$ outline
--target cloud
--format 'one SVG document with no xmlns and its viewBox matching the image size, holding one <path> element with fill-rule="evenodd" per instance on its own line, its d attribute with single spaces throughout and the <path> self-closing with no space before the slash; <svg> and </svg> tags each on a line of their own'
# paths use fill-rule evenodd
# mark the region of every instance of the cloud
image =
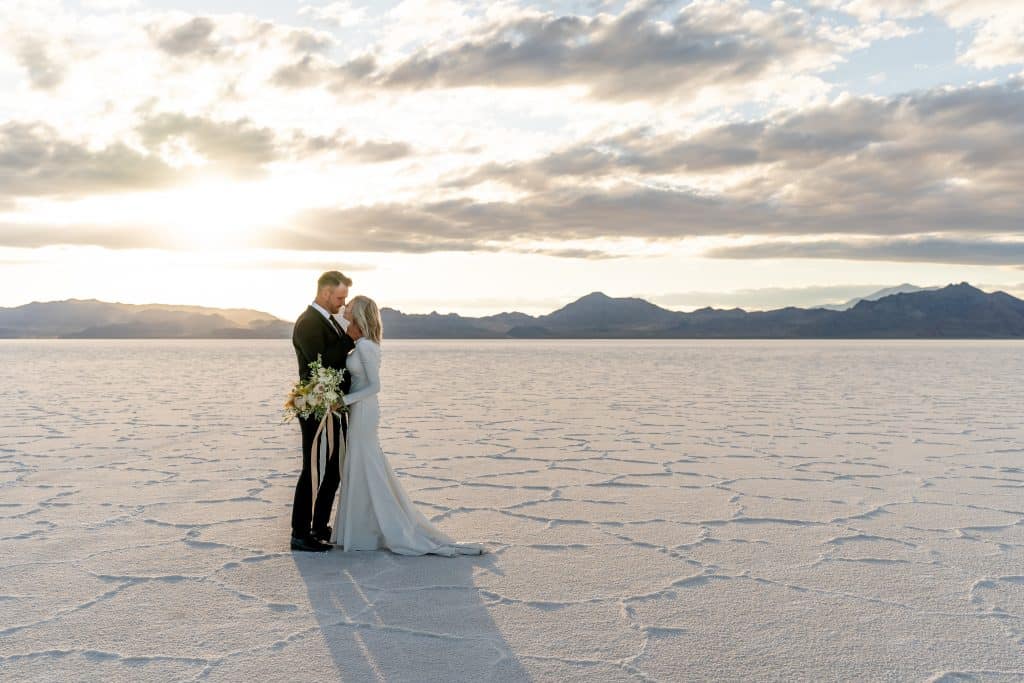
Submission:
<svg viewBox="0 0 1024 683">
<path fill-rule="evenodd" d="M 366 19 L 366 9 L 361 7 L 355 7 L 348 1 L 335 1 L 323 6 L 309 5 L 303 5 L 298 12 L 300 16 L 308 16 L 316 20 L 331 24 L 343 28 L 358 25 Z"/>
<path fill-rule="evenodd" d="M 448 182 L 452 187 L 467 187 L 494 180 L 525 188 L 542 189 L 555 185 L 561 180 L 589 181 L 626 172 L 641 175 L 685 173 L 725 173 L 757 166 L 770 167 L 773 174 L 783 167 L 794 171 L 816 168 L 861 152 L 874 143 L 897 142 L 886 130 L 886 119 L 898 105 L 891 106 L 882 100 L 849 99 L 838 105 L 783 113 L 774 119 L 722 125 L 685 137 L 675 133 L 657 133 L 641 128 L 589 143 L 578 144 L 533 161 L 507 164 L 491 163 L 466 176 Z"/>
<path fill-rule="evenodd" d="M 1005 11 L 1000 11 L 985 19 L 977 29 L 973 40 L 969 47 L 958 56 L 958 61 L 981 68 L 992 68 L 1007 65 L 1017 65 L 1024 64 L 1024 12 L 1019 6 L 1015 8 L 1015 13 L 1008 16 Z"/>
<path fill-rule="evenodd" d="M 293 220 L 290 226 L 275 233 L 263 246 L 295 250 L 388 252 L 393 251 L 415 253 L 449 250 L 454 251 L 472 251 L 482 246 L 479 241 L 465 231 L 460 231 L 456 223 L 442 215 L 441 206 L 412 207 L 401 204 L 391 204 L 340 209 L 317 209 L 302 211 Z"/>
<path fill-rule="evenodd" d="M 230 76 L 236 79 L 244 78 L 247 71 L 255 68 L 262 70 L 263 62 L 301 55 L 324 54 L 337 45 L 336 37 L 326 31 L 277 23 L 242 14 L 226 14 L 210 16 L 191 16 L 176 12 L 158 15 L 145 25 L 145 31 L 154 45 L 172 60 L 182 59 L 216 61 L 228 66 Z"/>
<path fill-rule="evenodd" d="M 407 143 L 399 141 L 365 141 L 349 144 L 347 152 L 354 160 L 367 163 L 373 163 L 391 161 L 407 157 L 413 154 L 413 148 Z"/>
<path fill-rule="evenodd" d="M 17 58 L 21 66 L 25 68 L 33 87 L 42 90 L 54 90 L 63 80 L 65 75 L 66 67 L 54 60 L 42 42 L 29 38 L 25 38 L 20 41 L 17 51 Z"/>
<path fill-rule="evenodd" d="M 286 35 L 286 41 L 293 51 L 300 53 L 323 53 L 335 46 L 337 42 L 331 34 L 323 31 L 316 31 L 308 29 L 290 29 Z"/>
<path fill-rule="evenodd" d="M 170 55 L 179 57 L 188 55 L 213 56 L 218 53 L 219 47 L 213 36 L 216 25 L 214 21 L 208 17 L 196 16 L 170 29 L 165 29 L 161 27 L 154 27 L 151 34 L 160 49 Z"/>
<path fill-rule="evenodd" d="M 327 83 L 333 90 L 340 91 L 351 85 L 359 85 L 378 68 L 376 60 L 372 55 L 365 55 L 351 60 L 340 66 L 328 59 L 307 54 L 294 63 L 278 67 L 271 76 L 270 82 L 280 87 L 296 89 L 314 87 Z"/>
<path fill-rule="evenodd" d="M 502 250 L 515 240 L 582 240 L 598 238 L 643 237 L 651 239 L 675 239 L 689 234 L 732 233 L 741 225 L 756 225 L 763 215 L 763 207 L 732 204 L 690 193 L 645 188 L 638 190 L 634 188 L 618 191 L 556 191 L 531 197 L 528 201 L 479 201 L 468 197 L 418 204 L 397 203 L 303 211 L 295 217 L 290 228 L 284 228 L 265 246 L 315 250 L 339 249 L 423 253 L 434 251 Z M 597 252 L 588 250 L 588 257 L 598 256 Z"/>
<path fill-rule="evenodd" d="M 970 38 L 958 47 L 958 62 L 981 68 L 985 68 L 1024 63 L 1024 4 L 1002 0 L 814 0 L 813 4 L 845 12 L 863 22 L 880 21 L 886 19 L 905 20 L 930 15 L 936 16 L 952 28 L 970 32 Z"/>
<path fill-rule="evenodd" d="M 786 172 L 814 171 L 815 177 L 825 165 L 848 171 L 875 162 L 916 164 L 930 154 L 939 154 L 963 165 L 955 170 L 976 170 L 1012 160 L 1013 149 L 1007 149 L 1006 142 L 1024 142 L 1024 89 L 1020 80 L 1006 84 L 932 90 L 885 99 L 870 97 L 845 97 L 832 104 L 794 111 L 783 111 L 772 118 L 718 126 L 682 138 L 678 133 L 655 133 L 643 127 L 589 143 L 578 144 L 531 162 L 486 165 L 474 173 L 451 184 L 465 187 L 492 179 L 528 187 L 548 186 L 550 181 L 566 177 L 590 179 L 627 171 L 642 174 L 729 172 L 755 166 L 768 167 L 788 185 L 793 179 Z"/>
<path fill-rule="evenodd" d="M 166 187 L 190 178 L 196 164 L 237 177 L 250 177 L 258 174 L 263 166 L 278 157 L 272 131 L 254 126 L 247 119 L 225 122 L 173 113 L 147 115 L 136 128 L 142 144 L 136 147 L 119 140 L 97 149 L 85 143 L 63 139 L 57 130 L 47 124 L 12 122 L 0 125 L 0 196 L 16 197 L 31 196 L 77 197 L 95 193 L 131 192 Z M 175 159 L 176 155 L 186 155 L 186 159 Z"/>
<path fill-rule="evenodd" d="M 179 113 L 157 113 L 146 116 L 136 130 L 146 147 L 152 150 L 158 150 L 175 141 L 182 141 L 206 163 L 218 171 L 241 177 L 256 175 L 262 166 L 275 160 L 278 156 L 275 133 L 272 129 L 257 126 L 247 119 L 240 119 L 232 121 L 218 121 L 203 117 L 186 115 Z"/>
<path fill-rule="evenodd" d="M 42 123 L 9 122 L 0 126 L 0 208 L 18 197 L 45 196 L 71 198 L 100 193 L 132 192 L 164 188 L 188 181 L 202 171 L 246 180 L 263 175 L 268 165 L 282 159 L 305 159 L 310 153 L 333 149 L 352 164 L 377 163 L 407 158 L 416 152 L 404 141 L 359 140 L 340 134 L 327 138 L 311 136 L 299 131 L 279 135 L 273 128 L 259 126 L 248 119 L 222 120 L 173 112 L 143 112 L 140 119 L 124 140 L 98 147 L 82 142 L 64 139 L 54 127 Z"/>
<path fill-rule="evenodd" d="M 365 272 L 376 270 L 376 266 L 371 264 L 330 262 L 321 260 L 314 262 L 299 259 L 279 258 L 238 261 L 229 261 L 218 263 L 216 267 L 247 270 L 293 270 L 308 271 L 320 273 L 330 270 L 338 270 L 344 273 L 357 272 Z"/>
<path fill-rule="evenodd" d="M 542 14 L 524 11 L 505 14 L 492 21 L 476 25 L 469 35 L 436 48 L 421 47 L 408 57 L 385 65 L 369 54 L 340 65 L 305 59 L 279 70 L 273 80 L 278 86 L 305 87 L 326 83 L 336 90 L 357 87 L 414 90 L 425 88 L 586 86 L 596 99 L 631 100 L 676 96 L 692 98 L 705 88 L 744 87 L 770 77 L 785 77 L 788 82 L 798 72 L 821 70 L 838 59 L 838 45 L 817 31 L 804 11 L 779 4 L 767 11 L 750 8 L 744 1 L 732 0 L 725 2 L 692 2 L 667 21 L 662 15 L 677 3 L 659 2 L 639 3 L 617 15 L 599 14 L 595 16 Z"/>
<path fill-rule="evenodd" d="M 413 155 L 416 151 L 409 143 L 402 141 L 374 140 L 360 140 L 353 138 L 342 132 L 338 132 L 333 135 L 325 136 L 299 136 L 300 146 L 304 151 L 316 153 L 330 152 L 336 152 L 342 157 L 349 161 L 357 163 L 378 163 L 399 160 Z"/>
<path fill-rule="evenodd" d="M 62 139 L 54 128 L 44 124 L 11 122 L 0 125 L 0 196 L 79 196 L 90 193 L 122 192 L 170 185 L 178 173 L 158 156 L 139 151 L 119 141 L 97 150 L 87 145 Z"/>
<path fill-rule="evenodd" d="M 580 245 L 558 244 L 604 238 L 672 241 L 697 236 L 833 236 L 828 241 L 783 243 L 764 239 L 755 247 L 729 247 L 709 254 L 715 258 L 798 257 L 904 260 L 1009 265 L 1021 264 L 1013 243 L 991 238 L 995 235 L 1019 236 L 1024 199 L 1017 190 L 1024 182 L 1024 168 L 1015 152 L 1024 144 L 1024 87 L 1019 80 L 1005 84 L 940 89 L 886 98 L 841 98 L 830 105 L 780 113 L 761 120 L 715 126 L 688 135 L 637 129 L 515 164 L 485 164 L 440 186 L 442 199 L 405 199 L 377 204 L 299 209 L 293 220 L 265 242 L 266 246 L 303 250 L 401 252 L 521 250 L 524 242 L 543 252 L 573 258 L 610 258 L 618 255 Z M 60 139 L 52 128 L 20 124 L 0 126 L 0 184 L 12 197 L 51 194 L 72 196 L 101 191 L 127 191 L 175 183 L 200 167 L 242 178 L 257 175 L 277 159 L 294 160 L 321 153 L 361 163 L 397 160 L 416 152 L 404 141 L 358 139 L 345 130 L 327 136 L 283 135 L 246 119 L 221 120 L 178 113 L 143 112 L 136 128 L 139 146 L 117 143 L 97 149 Z M 512 185 L 517 196 L 499 199 L 478 190 L 485 182 Z M 891 237 L 886 243 L 851 239 L 869 235 Z"/>
<path fill-rule="evenodd" d="M 791 208 L 784 211 L 772 205 L 703 195 L 691 192 L 650 188 L 630 188 L 613 191 L 554 191 L 531 196 L 528 200 L 516 202 L 482 201 L 464 198 L 418 204 L 388 204 L 303 212 L 267 246 L 312 250 L 345 248 L 354 250 L 408 252 L 495 250 L 521 240 L 557 241 L 633 237 L 654 241 L 713 235 L 773 235 L 821 233 L 825 217 L 819 214 L 803 215 Z M 903 233 L 915 224 L 912 215 L 894 213 L 889 216 L 844 216 L 842 222 L 849 231 L 861 234 Z M 1011 221 L 1002 227 L 1008 231 L 1019 230 L 1019 222 Z M 946 262 L 972 263 L 977 261 L 952 259 Z M 725 257 L 725 251 L 708 254 L 718 258 Z M 761 253 L 762 257 L 779 257 L 779 254 Z M 955 217 L 948 225 L 959 225 L 961 221 Z M 831 225 L 840 223 L 839 217 L 833 216 Z M 852 250 L 849 258 L 859 258 Z M 988 262 L 996 263 L 994 254 Z"/>
<path fill-rule="evenodd" d="M 609 260 L 627 258 L 631 255 L 627 254 L 613 253 L 596 249 L 565 248 L 561 249 L 549 249 L 536 248 L 532 249 L 514 249 L 516 253 L 545 255 L 560 258 L 564 258 L 588 260 Z"/>
<path fill-rule="evenodd" d="M 112 11 L 133 9 L 139 6 L 139 0 L 81 0 L 83 7 L 94 10 L 101 11 Z"/>
<path fill-rule="evenodd" d="M 829 105 L 780 113 L 767 119 L 712 127 L 690 135 L 641 129 L 572 146 L 532 160 L 504 164 L 488 163 L 467 174 L 446 180 L 446 187 L 466 191 L 487 183 L 500 183 L 525 193 L 521 204 L 544 207 L 550 197 L 572 191 L 582 196 L 610 186 L 617 190 L 578 201 L 577 205 L 601 206 L 607 216 L 592 215 L 593 223 L 619 221 L 625 234 L 638 230 L 650 237 L 729 234 L 911 234 L 929 232 L 1019 233 L 1024 197 L 1017 189 L 1024 184 L 1024 167 L 1017 152 L 1024 144 L 1024 82 L 1016 80 L 1003 84 L 938 89 L 887 98 L 844 97 Z M 574 230 L 545 220 L 555 235 Z"/>
<path fill-rule="evenodd" d="M 800 258 L 914 262 L 984 265 L 1007 265 L 1024 266 L 1024 241 L 1016 241 L 976 239 L 957 239 L 941 237 L 910 237 L 906 238 L 887 238 L 868 242 L 844 240 L 826 240 L 807 242 L 771 242 L 716 248 L 704 255 L 713 258 L 746 259 Z"/>
<path fill-rule="evenodd" d="M 170 248 L 174 246 L 171 240 L 167 238 L 165 232 L 133 227 L 113 227 L 102 225 L 46 225 L 10 223 L 0 223 L 0 247 L 23 248 L 28 249 L 59 245 L 84 246 L 96 246 L 112 249 L 125 249 Z"/>
<path fill-rule="evenodd" d="M 792 4 L 700 0 L 685 2 L 635 2 L 591 16 L 500 5 L 408 2 L 396 8 L 445 22 L 457 16 L 462 33 L 447 31 L 434 38 L 421 31 L 400 55 L 381 48 L 382 37 L 362 55 L 339 64 L 328 57 L 336 40 L 327 32 L 296 28 L 237 13 L 202 16 L 144 11 L 40 30 L 22 62 L 35 64 L 37 88 L 69 80 L 69 93 L 113 66 L 94 100 L 83 96 L 83 121 L 68 127 L 71 103 L 52 117 L 54 123 L 0 123 L 0 203 L 23 197 L 67 198 L 168 187 L 207 173 L 245 179 L 266 176 L 285 185 L 323 170 L 325 178 L 281 197 L 296 221 L 283 227 L 274 243 L 313 250 L 342 241 L 369 251 L 522 250 L 525 243 L 544 253 L 590 259 L 617 257 L 580 241 L 622 237 L 666 243 L 695 236 L 817 236 L 852 244 L 854 236 L 1013 235 L 1021 233 L 1024 127 L 1023 81 L 930 90 L 888 97 L 842 96 L 807 107 L 778 108 L 771 88 L 828 68 L 863 35 L 840 32 L 833 13 L 812 14 Z M 832 6 L 860 12 L 866 27 L 914 14 L 913 2 L 884 13 L 858 2 L 828 1 Z M 364 181 L 373 189 L 357 197 L 387 197 L 380 204 L 323 206 L 340 195 L 327 186 L 337 178 L 349 190 Z M 760 118 L 739 121 L 740 112 L 716 110 L 715 88 L 734 88 Z M 501 88 L 577 85 L 600 101 L 579 103 L 563 93 L 502 93 Z M 282 94 L 265 86 L 268 78 L 288 87 L 327 87 L 344 94 L 329 118 L 318 108 L 331 100 L 322 91 Z M 705 120 L 674 119 L 678 102 L 636 100 L 690 97 L 681 117 L 691 116 L 693 98 L 709 102 Z M 414 94 L 415 90 L 495 86 L 486 92 Z M 64 73 L 62 45 L 78 46 L 74 69 Z M 454 141 L 422 165 L 412 158 L 423 150 L 443 148 L 438 139 Z M 111 83 L 124 76 L 126 101 L 118 99 Z M 343 118 L 346 129 L 332 134 L 323 122 Z M 354 9 L 334 2 L 315 11 Z M 410 161 L 370 169 L 347 166 Z M 418 117 L 403 115 L 415 103 Z M 95 47 L 109 37 L 109 51 Z M 47 93 L 30 93 L 43 104 Z"/>
</svg>

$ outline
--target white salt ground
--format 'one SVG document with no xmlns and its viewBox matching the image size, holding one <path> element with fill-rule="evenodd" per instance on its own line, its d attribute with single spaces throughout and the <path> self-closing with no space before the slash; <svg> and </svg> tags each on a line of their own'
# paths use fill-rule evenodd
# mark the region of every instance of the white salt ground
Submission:
<svg viewBox="0 0 1024 683">
<path fill-rule="evenodd" d="M 298 427 L 279 423 L 279 405 L 295 369 L 288 341 L 0 341 L 0 680 L 205 681 L 273 680 L 430 681 L 807 680 L 1022 681 L 1024 673 L 1024 343 L 1006 342 L 411 342 L 385 340 L 382 440 L 388 456 L 414 499 L 452 537 L 489 544 L 483 558 L 398 557 L 383 552 L 294 555 L 287 550 L 289 509 L 298 466 Z"/>
</svg>

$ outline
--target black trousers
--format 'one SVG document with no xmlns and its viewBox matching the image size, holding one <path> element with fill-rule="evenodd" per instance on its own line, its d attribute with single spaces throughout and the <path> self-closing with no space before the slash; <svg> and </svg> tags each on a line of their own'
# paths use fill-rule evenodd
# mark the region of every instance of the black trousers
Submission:
<svg viewBox="0 0 1024 683">
<path fill-rule="evenodd" d="M 312 453 L 312 445 L 319 423 L 315 417 L 298 419 L 302 436 L 302 470 L 295 489 L 291 524 L 293 535 L 300 537 L 309 533 L 313 529 L 325 529 L 329 524 L 330 516 L 340 481 L 339 462 L 339 444 L 343 434 L 347 434 L 347 415 L 342 414 L 341 420 L 334 418 L 334 447 L 328 455 L 325 471 L 321 473 L 321 484 L 317 494 L 315 510 L 313 509 L 312 492 L 312 458 L 320 455 Z"/>
</svg>

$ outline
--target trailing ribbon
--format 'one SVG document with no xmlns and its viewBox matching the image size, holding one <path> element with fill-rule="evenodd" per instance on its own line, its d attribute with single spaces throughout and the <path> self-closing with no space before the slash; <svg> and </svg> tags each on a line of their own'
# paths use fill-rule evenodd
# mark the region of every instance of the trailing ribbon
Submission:
<svg viewBox="0 0 1024 683">
<path fill-rule="evenodd" d="M 338 447 L 339 486 L 344 477 L 344 463 L 347 452 L 346 434 L 342 431 Z M 339 421 L 343 419 L 343 415 L 339 412 L 338 417 Z M 340 425 L 344 428 L 344 424 Z"/>
<path fill-rule="evenodd" d="M 321 480 L 320 473 L 320 459 L 324 457 L 324 468 L 326 468 L 326 461 L 333 449 L 334 432 L 333 411 L 328 410 L 322 419 L 315 434 L 312 444 L 311 453 L 311 467 L 312 501 L 314 511 Z M 326 430 L 326 440 L 320 437 Z M 326 445 L 326 453 L 322 452 Z"/>
<path fill-rule="evenodd" d="M 318 492 L 321 482 L 320 470 L 325 470 L 329 456 L 334 448 L 334 411 L 328 410 L 322 419 L 314 436 L 311 448 L 311 467 L 312 503 L 314 511 Z M 339 444 L 339 475 L 343 474 L 343 452 L 345 448 L 344 439 Z M 326 439 L 320 438 L 326 431 Z"/>
</svg>

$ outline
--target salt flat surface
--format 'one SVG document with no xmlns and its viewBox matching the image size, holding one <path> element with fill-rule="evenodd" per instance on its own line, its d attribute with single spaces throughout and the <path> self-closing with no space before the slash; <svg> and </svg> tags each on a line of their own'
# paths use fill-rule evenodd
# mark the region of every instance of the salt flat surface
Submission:
<svg viewBox="0 0 1024 683">
<path fill-rule="evenodd" d="M 0 680 L 381 680 L 392 681 L 841 680 L 1024 681 L 1024 344 L 1009 342 L 424 342 L 385 340 L 382 444 L 411 495 L 442 528 L 462 541 L 485 541 L 492 552 L 480 558 L 397 557 L 384 552 L 295 555 L 287 550 L 289 510 L 299 462 L 298 426 L 280 423 L 279 406 L 296 370 L 286 341 L 0 341 Z"/>
</svg>

